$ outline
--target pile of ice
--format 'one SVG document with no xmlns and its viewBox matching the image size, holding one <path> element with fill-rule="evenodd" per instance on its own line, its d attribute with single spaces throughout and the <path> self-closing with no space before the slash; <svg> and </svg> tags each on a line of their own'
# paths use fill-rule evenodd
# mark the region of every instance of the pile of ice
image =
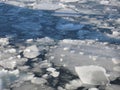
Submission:
<svg viewBox="0 0 120 90">
<path fill-rule="evenodd" d="M 8 38 L 0 38 L 0 69 L 1 67 L 0 76 L 0 90 L 7 86 L 13 90 L 36 90 L 34 89 L 43 90 L 45 89 L 52 90 L 54 89 L 49 88 L 48 84 L 53 85 L 52 87 L 56 87 L 60 90 L 75 90 L 79 88 L 85 87 L 89 90 L 98 90 L 95 86 L 97 85 L 101 86 L 105 85 L 114 80 L 120 78 L 120 45 L 110 44 L 111 41 L 119 43 L 120 34 L 119 29 L 119 25 L 120 19 L 116 19 L 119 17 L 118 8 L 119 4 L 118 0 L 110 1 L 112 0 L 55 0 L 3 0 L 8 4 L 0 4 L 1 15 L 0 25 L 4 25 L 1 28 L 8 22 L 7 25 L 20 32 L 14 32 L 25 40 L 21 41 L 14 39 L 18 42 L 16 44 L 13 39 L 10 43 Z M 50 36 L 54 36 L 57 32 L 58 37 L 62 40 L 55 40 L 48 37 Z M 115 90 L 113 85 L 109 86 L 105 86 L 106 90 Z M 44 11 L 40 10 L 53 10 L 56 11 L 51 13 Z M 37 36 L 46 38 L 42 38 L 32 39 L 32 36 Z M 74 74 L 80 77 L 76 79 L 71 78 Z M 74 33 L 77 40 L 71 40 Z M 61 66 L 65 68 L 65 72 L 60 71 Z M 10 4 L 11 9 L 3 7 Z M 60 17 L 53 16 L 54 13 L 58 13 Z M 82 84 L 88 84 L 94 87 L 87 88 L 89 87 Z M 4 24 L 2 20 L 8 16 Z M 19 70 L 22 74 L 20 72 L 20 77 L 16 80 L 16 79 L 19 74 Z M 55 86 L 61 84 L 62 81 L 63 86 Z M 18 7 L 12 7 L 12 5 L 18 6 Z M 29 35 L 29 39 L 25 38 Z M 67 83 L 64 82 L 64 80 L 67 80 Z M 21 6 L 25 8 L 18 8 Z M 70 32 L 71 37 L 68 36 Z M 69 37 L 70 39 L 64 39 Z M 68 73 L 70 69 L 71 73 Z M 40 86 L 46 86 L 44 88 Z M 6 26 L 4 29 L 6 30 Z M 65 32 L 66 36 L 64 34 Z"/>
<path fill-rule="evenodd" d="M 83 84 L 96 85 L 105 85 L 109 83 L 109 81 L 114 80 L 120 76 L 119 73 L 119 68 L 120 68 L 118 63 L 119 63 L 120 56 L 119 51 L 119 50 L 115 48 L 120 48 L 118 47 L 112 46 L 114 47 L 109 46 L 109 43 L 103 43 L 97 42 L 93 40 L 74 40 L 64 39 L 59 42 L 57 47 L 51 49 L 48 54 L 49 60 L 57 65 L 62 66 L 68 69 L 75 74 L 77 74 L 78 75 L 80 79 Z M 72 85 L 71 83 L 70 87 Z M 107 72 L 108 71 L 110 72 Z M 69 88 L 69 85 L 68 86 Z"/>
<path fill-rule="evenodd" d="M 44 58 L 45 57 L 39 55 L 44 55 L 44 52 L 41 51 L 50 49 L 45 45 L 50 45 L 54 44 L 54 40 L 50 38 L 47 37 L 39 39 L 33 40 L 35 39 L 30 39 L 26 40 L 25 44 L 17 44 L 15 45 L 19 48 L 16 48 L 13 46 L 6 44 L 5 43 L 3 47 L 2 45 L 0 48 L 0 69 L 1 67 L 0 74 L 0 90 L 6 89 L 9 88 L 14 88 L 12 89 L 19 87 L 17 88 L 21 88 L 18 86 L 21 85 L 26 82 L 26 81 L 31 83 L 33 85 L 43 85 L 49 82 L 47 80 L 48 76 L 56 78 L 58 77 L 60 73 L 59 73 L 54 67 L 52 71 L 52 64 L 46 60 L 45 61 Z M 39 73 L 41 76 L 42 77 L 37 77 L 36 78 L 35 73 Z M 42 72 L 42 68 L 46 69 L 46 74 L 43 70 Z M 1 41 L 1 42 L 5 42 L 2 38 Z M 28 62 L 32 62 L 30 63 L 28 65 Z M 5 38 L 6 42 L 8 41 Z M 38 56 L 40 56 L 40 57 L 38 59 Z M 44 60 L 44 61 L 42 63 L 42 60 Z M 45 87 L 41 87 L 39 88 L 43 88 Z M 22 88 L 26 88 L 26 85 L 25 87 Z M 12 41 L 11 43 L 13 43 Z M 1 44 L 3 45 L 3 43 Z M 49 71 L 49 75 L 48 73 Z M 47 75 L 44 75 L 45 74 Z"/>
</svg>

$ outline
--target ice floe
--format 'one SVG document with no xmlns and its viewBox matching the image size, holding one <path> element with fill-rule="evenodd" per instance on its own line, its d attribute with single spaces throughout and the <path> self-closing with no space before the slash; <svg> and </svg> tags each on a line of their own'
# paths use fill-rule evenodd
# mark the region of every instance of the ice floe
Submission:
<svg viewBox="0 0 120 90">
<path fill-rule="evenodd" d="M 39 49 L 38 49 L 36 45 L 32 45 L 34 46 L 30 46 L 25 49 L 23 53 L 24 56 L 28 58 L 34 58 L 40 55 Z"/>
<path fill-rule="evenodd" d="M 95 85 L 105 85 L 109 83 L 108 76 L 107 78 L 106 70 L 102 67 L 98 66 L 94 66 L 90 65 L 92 66 L 77 66 L 76 65 L 75 70 L 79 77 L 82 82 L 82 83 L 86 84 Z"/>
</svg>

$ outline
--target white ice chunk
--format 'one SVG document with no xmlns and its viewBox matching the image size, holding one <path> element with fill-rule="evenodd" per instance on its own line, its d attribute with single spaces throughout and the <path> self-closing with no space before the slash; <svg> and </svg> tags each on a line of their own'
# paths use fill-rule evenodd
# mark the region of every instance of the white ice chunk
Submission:
<svg viewBox="0 0 120 90">
<path fill-rule="evenodd" d="M 101 4 L 108 5 L 110 3 L 109 0 L 101 0 L 100 3 Z"/>
<path fill-rule="evenodd" d="M 57 4 L 47 3 L 40 3 L 42 4 L 37 4 L 33 6 L 34 9 L 38 9 L 47 10 L 55 10 L 61 8 L 61 6 Z"/>
<path fill-rule="evenodd" d="M 47 80 L 43 78 L 39 78 L 35 77 L 30 81 L 35 84 L 40 85 L 47 83 Z"/>
<path fill-rule="evenodd" d="M 106 85 L 108 82 L 108 78 L 106 72 L 106 71 L 103 67 L 92 65 L 88 66 L 77 66 L 76 65 L 75 70 L 81 80 L 84 84 L 97 85 Z"/>
<path fill-rule="evenodd" d="M 17 79 L 19 74 L 19 70 L 15 70 L 11 71 L 6 70 L 2 69 L 4 70 L 0 70 L 0 90 L 3 90 L 8 84 L 8 83 L 12 82 Z"/>
<path fill-rule="evenodd" d="M 33 45 L 28 47 L 24 50 L 23 54 L 25 57 L 30 58 L 34 58 L 40 55 L 40 53 L 38 47 L 35 45 Z"/>
<path fill-rule="evenodd" d="M 65 87 L 67 90 L 75 90 L 80 87 L 82 86 L 82 82 L 80 80 L 76 79 L 77 80 L 73 80 L 66 84 Z"/>
<path fill-rule="evenodd" d="M 16 64 L 16 60 L 2 60 L 4 61 L 0 61 L 0 65 L 4 67 L 4 68 L 13 69 L 15 68 L 17 63 Z"/>
<path fill-rule="evenodd" d="M 97 88 L 90 88 L 87 90 L 100 90 Z"/>
<path fill-rule="evenodd" d="M 7 52 L 12 53 L 16 53 L 16 49 L 12 48 L 10 49 L 8 49 Z"/>
<path fill-rule="evenodd" d="M 60 73 L 61 72 L 55 71 L 50 74 L 50 75 L 54 77 L 58 77 Z"/>
<path fill-rule="evenodd" d="M 0 45 L 8 45 L 9 43 L 9 39 L 7 38 L 0 38 Z"/>
<path fill-rule="evenodd" d="M 50 67 L 46 69 L 46 70 L 50 72 L 53 72 L 57 69 Z"/>
<path fill-rule="evenodd" d="M 76 2 L 80 0 L 78 0 L 59 0 L 62 2 Z"/>
</svg>

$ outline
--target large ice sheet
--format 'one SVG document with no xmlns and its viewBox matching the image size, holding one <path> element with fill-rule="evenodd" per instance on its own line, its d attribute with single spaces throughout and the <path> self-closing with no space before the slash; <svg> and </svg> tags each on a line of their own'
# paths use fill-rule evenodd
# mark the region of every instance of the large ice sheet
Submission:
<svg viewBox="0 0 120 90">
<path fill-rule="evenodd" d="M 120 58 L 120 53 L 119 53 L 120 51 L 114 48 L 115 47 L 110 47 L 110 46 L 106 44 L 108 43 L 98 43 L 94 41 L 90 40 L 86 41 L 78 40 L 61 40 L 58 45 L 55 49 L 51 49 L 49 53 L 49 60 L 54 63 L 58 65 L 64 66 L 74 72 L 74 67 L 77 66 L 96 65 L 104 67 L 107 71 L 113 72 L 113 68 L 117 65 L 113 63 L 113 59 L 119 60 Z"/>
</svg>

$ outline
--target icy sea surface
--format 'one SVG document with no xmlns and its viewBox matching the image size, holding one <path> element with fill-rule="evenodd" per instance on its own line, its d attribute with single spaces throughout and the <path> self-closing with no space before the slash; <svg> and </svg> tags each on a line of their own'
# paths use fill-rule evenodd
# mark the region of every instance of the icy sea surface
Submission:
<svg viewBox="0 0 120 90">
<path fill-rule="evenodd" d="M 120 90 L 120 0 L 0 0 L 0 90 Z"/>
</svg>

